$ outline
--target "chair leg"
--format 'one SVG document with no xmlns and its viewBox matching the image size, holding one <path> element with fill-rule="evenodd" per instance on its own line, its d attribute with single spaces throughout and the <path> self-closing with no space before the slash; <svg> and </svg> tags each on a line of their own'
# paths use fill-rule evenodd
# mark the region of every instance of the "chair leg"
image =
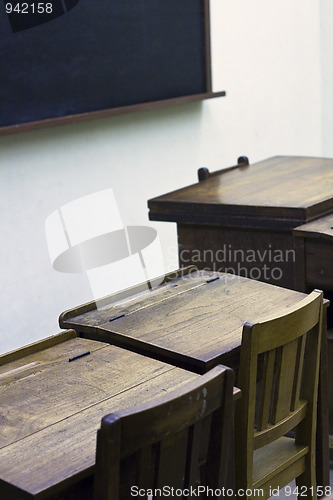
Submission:
<svg viewBox="0 0 333 500">
<path fill-rule="evenodd" d="M 301 499 L 305 498 L 310 499 L 317 500 L 317 489 L 316 478 L 315 463 L 315 459 L 312 453 L 309 453 L 306 459 L 306 469 L 301 475 L 296 478 L 296 484 L 298 492 L 298 497 Z"/>
</svg>

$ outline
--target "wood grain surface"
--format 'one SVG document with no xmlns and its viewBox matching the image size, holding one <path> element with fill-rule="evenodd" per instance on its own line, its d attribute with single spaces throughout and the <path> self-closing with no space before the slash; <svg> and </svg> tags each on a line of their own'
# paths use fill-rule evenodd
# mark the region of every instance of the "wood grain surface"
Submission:
<svg viewBox="0 0 333 500">
<path fill-rule="evenodd" d="M 194 185 L 149 200 L 148 205 L 152 214 L 160 210 L 170 213 L 177 213 L 181 210 L 192 211 L 198 210 L 202 212 L 233 212 L 237 209 L 237 214 L 268 215 L 278 214 L 282 217 L 281 208 L 285 209 L 284 213 L 286 216 L 293 211 L 301 213 L 306 210 L 317 212 L 319 205 L 327 205 L 326 209 L 333 208 L 332 194 L 333 190 L 333 159 L 293 156 L 275 156 L 275 157 L 255 163 L 246 168 L 232 169 Z"/>
<path fill-rule="evenodd" d="M 148 355 L 157 355 L 182 367 L 191 368 L 202 373 L 218 363 L 228 364 L 231 354 L 238 353 L 241 341 L 243 323 L 247 321 L 255 321 L 259 318 L 282 311 L 296 303 L 304 297 L 302 293 L 229 274 L 199 271 L 170 282 L 171 287 L 162 291 L 158 289 L 147 294 L 138 303 L 129 299 L 119 306 L 110 305 L 101 311 L 89 311 L 64 323 L 63 326 L 75 328 L 86 336 L 92 336 L 97 339 L 118 343 L 136 350 L 143 349 Z M 105 321 L 99 323 L 100 317 Z"/>
<path fill-rule="evenodd" d="M 0 497 L 42 499 L 60 493 L 83 478 L 92 475 L 95 462 L 96 432 L 104 415 L 139 403 L 151 401 L 155 397 L 178 387 L 185 383 L 196 379 L 197 375 L 117 347 L 86 339 L 74 338 L 1 366 L 0 469 Z M 69 362 L 69 358 L 88 350 L 90 354 Z"/>
<path fill-rule="evenodd" d="M 252 220 L 261 217 L 268 219 L 289 219 L 307 222 L 312 217 L 323 214 L 333 209 L 333 159 L 291 156 L 276 156 L 249 166 L 245 168 L 236 168 L 212 177 L 198 183 L 149 200 L 150 219 L 180 222 L 211 223 L 219 221 L 219 216 L 235 216 L 234 224 L 237 225 L 237 216 L 240 221 L 248 220 L 248 226 Z"/>
</svg>

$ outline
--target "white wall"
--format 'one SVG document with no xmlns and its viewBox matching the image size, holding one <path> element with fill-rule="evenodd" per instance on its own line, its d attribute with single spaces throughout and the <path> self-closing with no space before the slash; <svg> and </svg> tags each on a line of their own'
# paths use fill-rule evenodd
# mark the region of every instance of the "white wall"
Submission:
<svg viewBox="0 0 333 500">
<path fill-rule="evenodd" d="M 333 3 L 329 0 L 321 0 L 320 4 L 321 14 L 321 28 L 320 32 L 321 36 L 321 53 L 322 75 L 322 128 L 323 134 L 322 138 L 323 144 L 323 156 L 333 157 L 333 115 L 332 111 L 333 107 L 333 41 L 332 30 L 333 8 Z"/>
<path fill-rule="evenodd" d="M 86 276 L 57 273 L 51 268 L 45 239 L 44 226 L 46 217 L 58 207 L 79 197 L 109 187 L 113 188 L 125 224 L 149 224 L 158 229 L 164 248 L 167 267 L 171 269 L 177 267 L 175 224 L 148 222 L 147 199 L 196 181 L 196 170 L 204 165 L 213 170 L 234 164 L 239 155 L 247 154 L 252 162 L 278 154 L 322 155 L 322 107 L 319 2 L 312 0 L 251 0 L 212 0 L 214 90 L 227 90 L 227 97 L 194 104 L 97 120 L 8 136 L 0 136 L 0 214 L 1 222 L 0 271 L 1 275 L 0 316 L 0 353 L 58 332 L 57 320 L 61 311 L 92 299 Z"/>
</svg>

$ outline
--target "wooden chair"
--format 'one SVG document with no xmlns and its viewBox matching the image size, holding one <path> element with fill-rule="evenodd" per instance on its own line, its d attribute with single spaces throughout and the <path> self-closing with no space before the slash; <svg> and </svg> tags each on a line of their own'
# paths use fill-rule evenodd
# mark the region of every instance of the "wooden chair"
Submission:
<svg viewBox="0 0 333 500">
<path fill-rule="evenodd" d="M 147 490 L 166 487 L 183 488 L 198 487 L 199 484 L 213 488 L 221 488 L 226 484 L 229 453 L 229 441 L 233 426 L 233 388 L 234 374 L 231 369 L 219 365 L 193 382 L 150 403 L 108 415 L 103 418 L 97 436 L 96 467 L 94 493 L 94 500 L 116 500 L 131 497 L 131 487 Z"/>
<path fill-rule="evenodd" d="M 238 386 L 242 391 L 242 397 L 238 403 L 235 420 L 236 435 L 235 440 L 236 466 L 236 491 L 250 489 L 254 498 L 259 496 L 255 494 L 254 489 L 263 489 L 262 499 L 272 496 L 272 489 L 284 486 L 296 478 L 297 487 L 308 497 L 316 498 L 315 443 L 317 392 L 320 354 L 323 294 L 316 290 L 285 314 L 256 324 L 245 323 L 243 330 Z M 296 427 L 295 439 L 285 435 Z M 248 495 L 242 498 L 252 498 L 250 490 Z M 261 363 L 262 373 L 257 372 Z"/>
</svg>

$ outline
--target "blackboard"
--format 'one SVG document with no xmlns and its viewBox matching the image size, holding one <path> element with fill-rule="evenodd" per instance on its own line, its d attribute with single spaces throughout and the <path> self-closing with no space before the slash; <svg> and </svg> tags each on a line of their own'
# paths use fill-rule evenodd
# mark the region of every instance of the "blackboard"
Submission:
<svg viewBox="0 0 333 500">
<path fill-rule="evenodd" d="M 213 97 L 224 93 L 212 94 L 210 76 L 209 7 L 207 0 L 54 0 L 50 2 L 20 2 L 3 0 L 0 13 L 1 77 L 0 130 L 12 132 L 19 125 L 40 125 L 73 118 L 96 116 L 101 113 L 130 109 L 132 107 L 187 98 L 191 99 Z"/>
</svg>

